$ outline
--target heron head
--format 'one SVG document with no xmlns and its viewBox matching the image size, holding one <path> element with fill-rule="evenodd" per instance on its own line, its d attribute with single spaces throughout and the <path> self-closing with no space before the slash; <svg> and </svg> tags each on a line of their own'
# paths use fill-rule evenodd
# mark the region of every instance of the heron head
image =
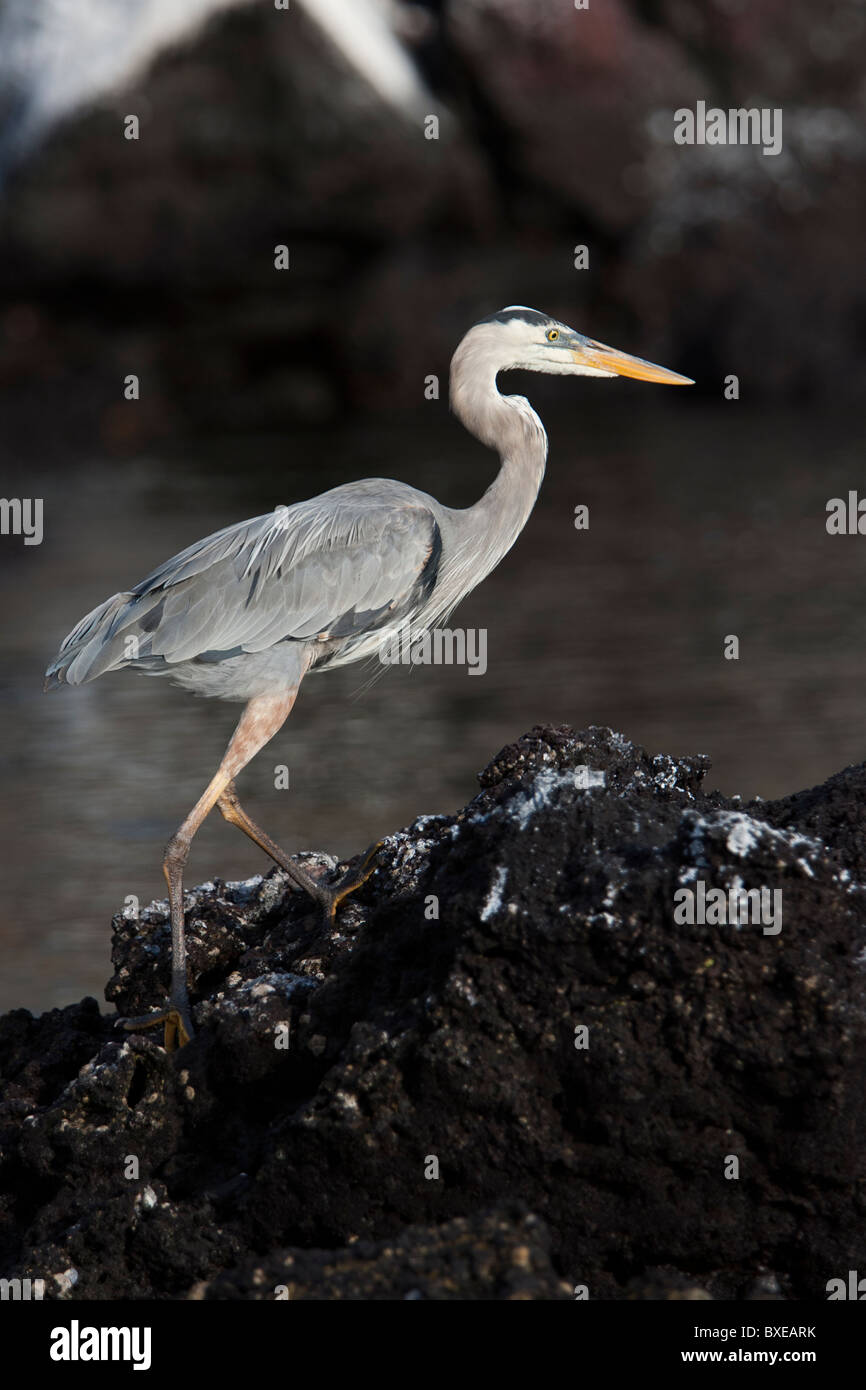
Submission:
<svg viewBox="0 0 866 1390">
<path fill-rule="evenodd" d="M 603 377 L 624 376 L 646 381 L 675 385 L 694 384 L 689 378 L 586 337 L 559 321 L 526 306 L 508 306 L 475 326 L 472 333 L 483 331 L 489 352 L 499 360 L 498 370 L 518 369 L 549 373 Z"/>
</svg>

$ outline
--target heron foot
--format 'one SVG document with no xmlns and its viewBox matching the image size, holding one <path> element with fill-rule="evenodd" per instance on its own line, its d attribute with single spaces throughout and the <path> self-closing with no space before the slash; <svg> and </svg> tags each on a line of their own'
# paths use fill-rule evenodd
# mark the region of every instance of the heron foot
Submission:
<svg viewBox="0 0 866 1390">
<path fill-rule="evenodd" d="M 322 887 L 318 889 L 316 896 L 324 911 L 326 921 L 329 925 L 335 922 L 337 910 L 342 901 L 365 883 L 370 878 L 377 868 L 376 860 L 383 845 L 383 841 L 378 841 L 368 850 L 359 867 L 346 873 L 338 883 L 329 887 Z"/>
<path fill-rule="evenodd" d="M 124 1020 L 123 1026 L 126 1031 L 136 1031 L 164 1024 L 164 1047 L 167 1052 L 172 1052 L 187 1045 L 194 1033 L 187 1009 L 171 1005 L 165 1009 L 146 1016 Z"/>
</svg>

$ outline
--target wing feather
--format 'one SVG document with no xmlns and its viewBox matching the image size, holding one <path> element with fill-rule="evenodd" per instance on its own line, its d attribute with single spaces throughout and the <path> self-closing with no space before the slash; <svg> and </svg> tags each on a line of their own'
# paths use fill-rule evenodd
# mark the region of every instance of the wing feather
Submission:
<svg viewBox="0 0 866 1390">
<path fill-rule="evenodd" d="M 48 683 L 82 683 L 109 669 L 135 663 L 135 649 L 143 663 L 159 659 L 170 665 L 199 658 L 213 661 L 220 653 L 259 652 L 281 641 L 352 637 L 398 621 L 412 612 L 434 581 L 440 543 L 435 501 L 424 494 L 392 480 L 374 479 L 337 488 L 316 498 L 231 526 L 198 542 L 158 567 L 129 593 L 116 595 L 81 621 L 68 636 L 48 674 Z"/>
</svg>

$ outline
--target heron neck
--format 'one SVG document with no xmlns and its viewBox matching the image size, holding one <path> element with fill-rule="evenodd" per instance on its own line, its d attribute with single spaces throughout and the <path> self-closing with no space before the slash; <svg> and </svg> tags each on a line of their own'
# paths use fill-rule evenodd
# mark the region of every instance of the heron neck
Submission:
<svg viewBox="0 0 866 1390">
<path fill-rule="evenodd" d="M 545 471 L 547 452 L 547 437 L 541 420 L 525 398 L 518 396 L 502 396 L 497 389 L 494 381 L 484 394 L 468 402 L 452 380 L 451 407 L 467 429 L 480 441 L 499 452 L 500 466 L 497 477 L 475 504 L 461 513 L 464 546 L 470 550 L 477 583 L 497 565 L 513 544 L 525 525 L 535 503 Z"/>
</svg>

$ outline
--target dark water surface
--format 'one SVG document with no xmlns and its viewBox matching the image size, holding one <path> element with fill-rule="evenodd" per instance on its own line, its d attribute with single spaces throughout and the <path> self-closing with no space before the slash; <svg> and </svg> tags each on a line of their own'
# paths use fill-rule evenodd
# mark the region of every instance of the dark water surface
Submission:
<svg viewBox="0 0 866 1390">
<path fill-rule="evenodd" d="M 861 700 L 866 674 L 862 611 L 866 576 L 866 537 L 828 537 L 824 506 L 862 479 L 860 437 L 854 423 L 799 413 L 773 415 L 733 403 L 710 410 L 675 393 L 628 385 L 583 384 L 567 395 L 532 381 L 525 387 L 549 426 L 552 456 L 537 509 L 510 556 L 458 612 L 454 623 L 488 630 L 488 670 L 482 678 L 456 668 L 392 669 L 362 694 L 369 672 L 362 666 L 308 678 L 288 725 L 239 780 L 250 813 L 284 846 L 352 853 L 423 812 L 453 811 L 475 792 L 475 773 L 506 743 L 540 721 L 609 724 L 656 752 L 708 752 L 714 764 L 709 781 L 726 792 L 773 797 L 814 783 L 864 755 Z M 295 434 L 290 440 L 211 440 L 153 457 L 115 460 L 54 448 L 40 463 L 6 456 L 4 493 L 45 498 L 45 538 L 38 548 L 3 536 L 2 805 L 2 919 L 0 923 L 0 1006 L 42 1009 L 101 992 L 109 973 L 109 923 L 127 893 L 147 902 L 162 895 L 161 848 L 215 770 L 240 708 L 196 699 L 160 680 L 119 672 L 84 688 L 41 695 L 42 672 L 64 635 L 86 611 L 190 542 L 224 525 L 363 475 L 397 476 L 459 506 L 476 499 L 492 476 L 495 460 L 432 404 L 408 417 Z M 194 842 L 187 881 L 246 877 L 269 866 L 263 855 L 215 813 Z M 572 513 L 579 502 L 590 505 L 590 531 L 575 531 Z M 723 638 L 740 636 L 740 661 L 723 660 Z M 274 789 L 274 767 L 291 768 L 291 791 Z"/>
</svg>

